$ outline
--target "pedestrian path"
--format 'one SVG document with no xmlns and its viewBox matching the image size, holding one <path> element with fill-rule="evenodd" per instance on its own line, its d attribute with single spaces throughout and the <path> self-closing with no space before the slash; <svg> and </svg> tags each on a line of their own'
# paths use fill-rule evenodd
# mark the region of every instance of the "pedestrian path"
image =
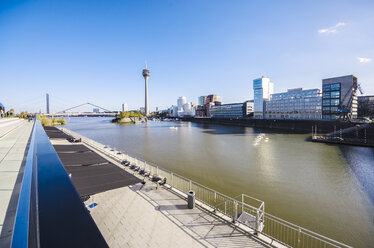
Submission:
<svg viewBox="0 0 374 248">
<path fill-rule="evenodd" d="M 9 247 L 18 200 L 18 196 L 22 180 L 23 170 L 23 162 L 25 159 L 25 154 L 28 142 L 31 134 L 33 122 L 28 122 L 24 120 L 13 120 L 13 125 L 0 125 L 0 130 L 7 128 L 8 132 L 0 137 L 0 247 Z"/>
<path fill-rule="evenodd" d="M 9 132 L 21 125 L 25 122 L 27 122 L 23 119 L 15 118 L 0 118 L 0 138 L 5 135 Z"/>
<path fill-rule="evenodd" d="M 192 209 L 188 209 L 186 200 L 169 189 L 162 187 L 156 189 L 156 185 L 150 181 L 146 181 L 146 185 L 138 184 L 101 193 L 92 196 L 86 203 L 87 206 L 91 204 L 90 212 L 96 223 L 110 247 L 176 247 L 180 248 L 185 247 L 271 247 L 255 236 L 239 229 L 230 223 L 223 220 L 217 216 L 199 207 Z"/>
</svg>

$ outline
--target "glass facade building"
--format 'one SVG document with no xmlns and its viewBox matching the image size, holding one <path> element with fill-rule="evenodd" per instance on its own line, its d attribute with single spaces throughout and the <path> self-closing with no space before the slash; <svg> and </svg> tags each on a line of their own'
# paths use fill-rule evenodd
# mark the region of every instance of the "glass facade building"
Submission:
<svg viewBox="0 0 374 248">
<path fill-rule="evenodd" d="M 334 120 L 338 119 L 341 114 L 345 112 L 351 114 L 352 118 L 357 118 L 357 78 L 352 75 L 348 75 L 350 76 L 345 76 L 326 79 L 322 79 L 322 118 L 328 120 Z"/>
<path fill-rule="evenodd" d="M 264 115 L 265 101 L 270 99 L 270 95 L 273 94 L 274 90 L 274 85 L 270 80 L 269 78 L 265 77 L 261 77 L 261 78 L 253 80 L 254 100 L 254 117 L 257 118 L 264 118 Z"/>
<path fill-rule="evenodd" d="M 251 101 L 246 101 L 248 102 L 241 103 L 237 103 L 225 104 L 213 106 L 211 107 L 210 112 L 212 118 L 233 118 L 237 119 L 246 117 L 253 113 L 253 102 Z"/>
<path fill-rule="evenodd" d="M 291 89 L 286 92 L 274 94 L 271 95 L 271 99 L 265 102 L 265 118 L 272 119 L 321 119 L 322 115 L 321 108 L 321 104 L 322 100 L 321 95 L 321 89 L 310 89 L 306 90 L 302 88 L 298 88 L 296 89 Z"/>
</svg>

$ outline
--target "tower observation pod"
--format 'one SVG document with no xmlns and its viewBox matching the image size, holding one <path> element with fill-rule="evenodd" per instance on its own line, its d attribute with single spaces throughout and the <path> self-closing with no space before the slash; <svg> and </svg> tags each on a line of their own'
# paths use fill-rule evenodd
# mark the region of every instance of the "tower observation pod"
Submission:
<svg viewBox="0 0 374 248">
<path fill-rule="evenodd" d="M 145 80 L 145 115 L 148 116 L 149 114 L 148 97 L 148 79 L 150 75 L 150 73 L 148 69 L 147 68 L 147 63 L 145 63 L 145 69 L 143 69 L 142 74 Z"/>
</svg>

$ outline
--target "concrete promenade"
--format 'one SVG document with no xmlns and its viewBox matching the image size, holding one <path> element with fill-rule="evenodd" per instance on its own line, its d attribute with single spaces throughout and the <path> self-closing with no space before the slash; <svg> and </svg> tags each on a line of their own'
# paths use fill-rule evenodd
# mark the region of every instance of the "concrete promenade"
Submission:
<svg viewBox="0 0 374 248">
<path fill-rule="evenodd" d="M 146 183 L 144 186 L 140 183 L 130 186 L 107 191 L 93 195 L 85 203 L 89 208 L 91 214 L 107 242 L 110 247 L 227 247 L 272 247 L 256 236 L 239 228 L 238 227 L 201 207 L 197 206 L 193 209 L 188 209 L 185 198 L 167 187 L 160 186 L 156 189 L 156 184 L 145 178 Z M 117 162 L 103 153 L 96 151 L 102 156 L 127 171 L 133 173 L 133 171 L 122 166 Z"/>
<path fill-rule="evenodd" d="M 9 247 L 11 239 L 13 226 L 18 200 L 19 192 L 22 180 L 26 150 L 32 129 L 33 122 L 27 122 L 26 120 L 16 119 L 0 119 L 0 247 Z"/>
</svg>

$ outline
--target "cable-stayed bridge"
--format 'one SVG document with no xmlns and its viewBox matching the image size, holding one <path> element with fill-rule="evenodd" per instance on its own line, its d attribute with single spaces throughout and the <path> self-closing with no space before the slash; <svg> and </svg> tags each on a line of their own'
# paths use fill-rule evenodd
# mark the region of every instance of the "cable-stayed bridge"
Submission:
<svg viewBox="0 0 374 248">
<path fill-rule="evenodd" d="M 68 108 L 64 109 L 60 111 L 54 113 L 46 114 L 48 116 L 93 116 L 91 117 L 100 116 L 114 116 L 119 112 L 117 111 L 112 111 L 92 103 L 87 102 Z M 103 112 L 74 112 L 71 110 L 77 109 L 84 106 L 88 106 L 87 105 L 97 108 L 98 110 L 102 110 Z"/>
</svg>

